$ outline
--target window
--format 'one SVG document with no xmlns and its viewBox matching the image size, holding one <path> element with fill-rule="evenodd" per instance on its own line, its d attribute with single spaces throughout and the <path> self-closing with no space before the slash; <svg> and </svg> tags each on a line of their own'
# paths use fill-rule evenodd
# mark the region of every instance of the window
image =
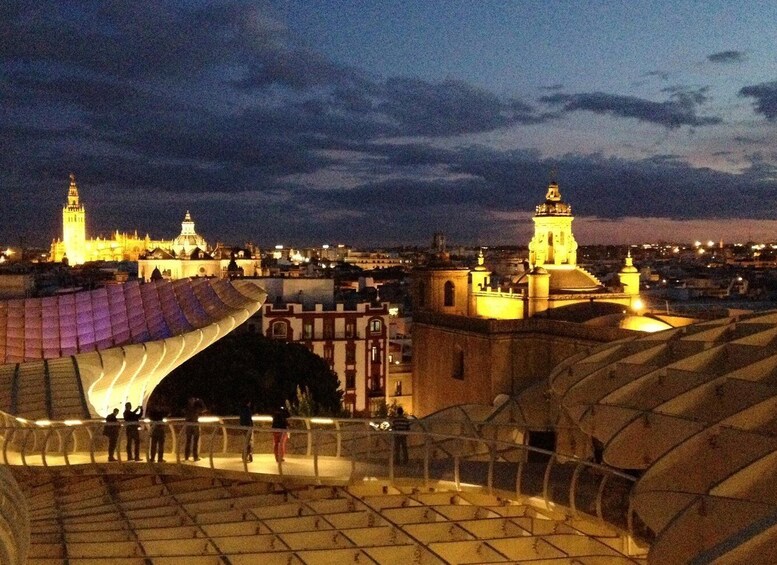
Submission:
<svg viewBox="0 0 777 565">
<path fill-rule="evenodd" d="M 346 389 L 355 389 L 355 386 L 356 374 L 354 370 L 346 370 Z"/>
<path fill-rule="evenodd" d="M 356 356 L 356 348 L 354 343 L 348 343 L 346 346 L 346 358 L 345 360 L 346 364 L 355 364 Z"/>
<path fill-rule="evenodd" d="M 449 307 L 455 306 L 455 289 L 454 285 L 451 281 L 447 281 L 444 286 L 444 306 Z"/>
<path fill-rule="evenodd" d="M 356 326 L 354 320 L 346 320 L 345 330 L 346 338 L 356 338 Z"/>
<path fill-rule="evenodd" d="M 380 364 L 381 362 L 381 350 L 379 346 L 372 346 L 371 349 L 370 353 L 371 363 L 376 364 Z"/>
<path fill-rule="evenodd" d="M 326 318 L 323 322 L 323 335 L 324 339 L 334 339 L 334 320 L 330 318 Z"/>
<path fill-rule="evenodd" d="M 308 340 L 313 339 L 313 320 L 306 320 L 303 324 L 303 339 Z"/>
<path fill-rule="evenodd" d="M 452 377 L 458 380 L 464 380 L 464 350 L 457 346 L 455 355 L 453 372 Z"/>
<path fill-rule="evenodd" d="M 334 363 L 334 345 L 330 343 L 324 345 L 324 353 L 323 357 L 330 367 L 331 368 Z"/>
<path fill-rule="evenodd" d="M 381 333 L 382 329 L 382 323 L 380 319 L 374 319 L 370 321 L 370 332 L 374 334 L 377 333 Z"/>
<path fill-rule="evenodd" d="M 287 331 L 288 327 L 286 322 L 281 321 L 277 321 L 272 324 L 272 337 L 278 339 L 285 339 L 287 336 Z"/>
<path fill-rule="evenodd" d="M 402 394 L 402 381 L 398 379 L 395 383 L 394 397 L 395 396 L 401 396 Z"/>
</svg>

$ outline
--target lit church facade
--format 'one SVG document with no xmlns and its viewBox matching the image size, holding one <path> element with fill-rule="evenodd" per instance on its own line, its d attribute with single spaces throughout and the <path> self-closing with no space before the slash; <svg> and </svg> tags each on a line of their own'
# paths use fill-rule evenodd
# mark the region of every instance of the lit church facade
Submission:
<svg viewBox="0 0 777 565">
<path fill-rule="evenodd" d="M 99 238 L 87 239 L 85 207 L 80 199 L 75 177 L 71 173 L 67 201 L 63 209 L 63 232 L 62 239 L 53 240 L 49 259 L 54 262 L 67 262 L 70 266 L 80 265 L 90 261 L 132 261 L 138 263 L 138 277 L 146 281 L 156 279 L 175 280 L 194 277 L 210 277 L 225 278 L 250 277 L 261 274 L 261 261 L 257 249 L 238 249 L 217 244 L 213 250 L 203 237 L 197 233 L 191 214 L 187 210 L 181 225 L 181 233 L 173 240 L 153 240 L 147 235 L 143 238 L 138 237 L 137 231 L 133 234 L 115 232 L 111 238 Z"/>
<path fill-rule="evenodd" d="M 54 262 L 61 262 L 65 259 L 70 266 L 79 265 L 91 261 L 135 261 L 149 249 L 159 248 L 169 248 L 173 242 L 162 240 L 152 240 L 147 233 L 142 239 L 136 232 L 132 234 L 116 232 L 109 238 L 87 238 L 86 221 L 86 212 L 83 204 L 80 200 L 75 176 L 71 173 L 67 201 L 63 208 L 63 224 L 62 239 L 56 239 L 51 243 L 50 260 Z"/>
<path fill-rule="evenodd" d="M 672 327 L 670 322 L 658 316 L 639 316 L 639 273 L 628 256 L 618 275 L 621 288 L 614 291 L 608 289 L 593 275 L 577 264 L 577 243 L 572 232 L 572 207 L 563 201 L 557 183 L 551 182 L 544 202 L 536 207 L 534 218 L 535 231 L 529 246 L 529 265 L 525 273 L 499 285 L 493 284 L 481 251 L 477 267 L 471 269 L 452 263 L 444 252 L 425 267 L 415 270 L 413 276 L 413 368 L 412 383 L 414 412 L 420 417 L 457 404 L 489 405 L 501 394 L 515 396 L 528 388 L 546 385 L 549 372 L 564 359 L 599 344 L 633 335 L 634 331 L 656 331 Z"/>
</svg>

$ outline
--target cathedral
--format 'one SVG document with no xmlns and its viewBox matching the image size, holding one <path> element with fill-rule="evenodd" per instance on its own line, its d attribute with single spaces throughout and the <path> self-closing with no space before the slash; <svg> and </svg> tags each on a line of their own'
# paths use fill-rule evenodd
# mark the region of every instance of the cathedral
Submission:
<svg viewBox="0 0 777 565">
<path fill-rule="evenodd" d="M 577 264 L 577 243 L 572 232 L 572 207 L 562 199 L 557 182 L 550 182 L 543 203 L 535 207 L 533 236 L 529 244 L 528 266 L 523 273 L 501 281 L 492 280 L 481 250 L 477 266 L 472 269 L 453 263 L 445 252 L 440 252 L 432 262 L 413 272 L 413 358 L 412 390 L 424 392 L 413 399 L 415 415 L 427 415 L 452 405 L 465 404 L 489 405 L 500 395 L 517 396 L 523 390 L 535 391 L 542 400 L 550 371 L 566 358 L 587 351 L 596 345 L 632 336 L 637 332 L 656 331 L 672 327 L 674 321 L 661 316 L 640 314 L 639 273 L 628 255 L 618 274 L 620 288 L 609 290 L 593 275 Z"/>
<path fill-rule="evenodd" d="M 84 206 L 80 199 L 74 173 L 70 175 L 70 183 L 68 192 L 67 201 L 63 208 L 63 226 L 62 239 L 56 239 L 51 243 L 50 259 L 53 263 L 66 261 L 69 265 L 79 265 L 91 261 L 137 261 L 148 249 L 161 248 L 169 248 L 173 245 L 173 241 L 157 240 L 152 240 L 147 233 L 143 239 L 138 236 L 137 231 L 133 234 L 116 232 L 109 238 L 100 237 L 87 239 L 86 222 L 86 214 Z"/>
</svg>

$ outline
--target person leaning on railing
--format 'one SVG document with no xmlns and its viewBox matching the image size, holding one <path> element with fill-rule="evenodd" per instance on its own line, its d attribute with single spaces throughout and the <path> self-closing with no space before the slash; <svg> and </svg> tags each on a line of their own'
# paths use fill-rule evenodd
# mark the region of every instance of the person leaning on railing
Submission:
<svg viewBox="0 0 777 565">
<path fill-rule="evenodd" d="M 248 399 L 239 410 L 239 426 L 253 428 L 252 409 L 252 402 Z M 253 462 L 252 448 L 253 430 L 251 429 L 249 433 L 244 455 L 244 460 L 247 462 Z"/>
<path fill-rule="evenodd" d="M 125 420 L 127 460 L 141 461 L 139 452 L 140 444 L 139 421 L 143 414 L 142 406 L 138 406 L 135 410 L 132 410 L 132 406 L 130 402 L 126 402 L 123 416 Z"/>
<path fill-rule="evenodd" d="M 118 421 L 119 408 L 115 408 L 105 419 L 105 423 L 102 434 L 108 438 L 108 462 L 117 461 L 116 454 L 116 449 L 118 442 L 118 438 L 120 429 L 120 425 Z"/>
<path fill-rule="evenodd" d="M 206 407 L 204 403 L 200 398 L 189 397 L 185 411 L 185 460 L 189 460 L 190 454 L 195 462 L 200 460 L 198 453 L 200 432 L 198 423 L 199 417 L 206 412 Z"/>
<path fill-rule="evenodd" d="M 394 434 L 394 456 L 395 460 L 398 464 L 407 463 L 409 459 L 408 454 L 407 437 L 406 433 Z M 399 432 L 408 432 L 410 429 L 410 420 L 404 414 L 404 409 L 401 407 L 397 407 L 396 414 L 391 421 L 392 431 Z"/>
</svg>

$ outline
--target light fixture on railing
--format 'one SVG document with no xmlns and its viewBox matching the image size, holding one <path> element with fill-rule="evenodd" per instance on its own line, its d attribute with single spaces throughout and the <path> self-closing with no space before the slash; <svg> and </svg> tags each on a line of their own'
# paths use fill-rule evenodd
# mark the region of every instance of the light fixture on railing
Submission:
<svg viewBox="0 0 777 565">
<path fill-rule="evenodd" d="M 84 424 L 81 420 L 77 419 L 69 419 L 62 422 L 67 426 L 76 426 Z"/>
<path fill-rule="evenodd" d="M 221 422 L 221 418 L 217 416 L 201 416 L 197 419 L 198 423 L 217 423 Z"/>
<path fill-rule="evenodd" d="M 36 420 L 35 423 L 37 425 L 43 427 L 51 426 L 52 424 L 51 420 L 46 419 Z"/>
<path fill-rule="evenodd" d="M 255 415 L 253 416 L 252 417 L 252 421 L 257 422 L 272 422 L 272 416 L 266 415 Z"/>
<path fill-rule="evenodd" d="M 325 424 L 329 425 L 334 424 L 334 420 L 330 418 L 315 418 L 315 417 L 310 419 L 311 424 Z"/>
</svg>

